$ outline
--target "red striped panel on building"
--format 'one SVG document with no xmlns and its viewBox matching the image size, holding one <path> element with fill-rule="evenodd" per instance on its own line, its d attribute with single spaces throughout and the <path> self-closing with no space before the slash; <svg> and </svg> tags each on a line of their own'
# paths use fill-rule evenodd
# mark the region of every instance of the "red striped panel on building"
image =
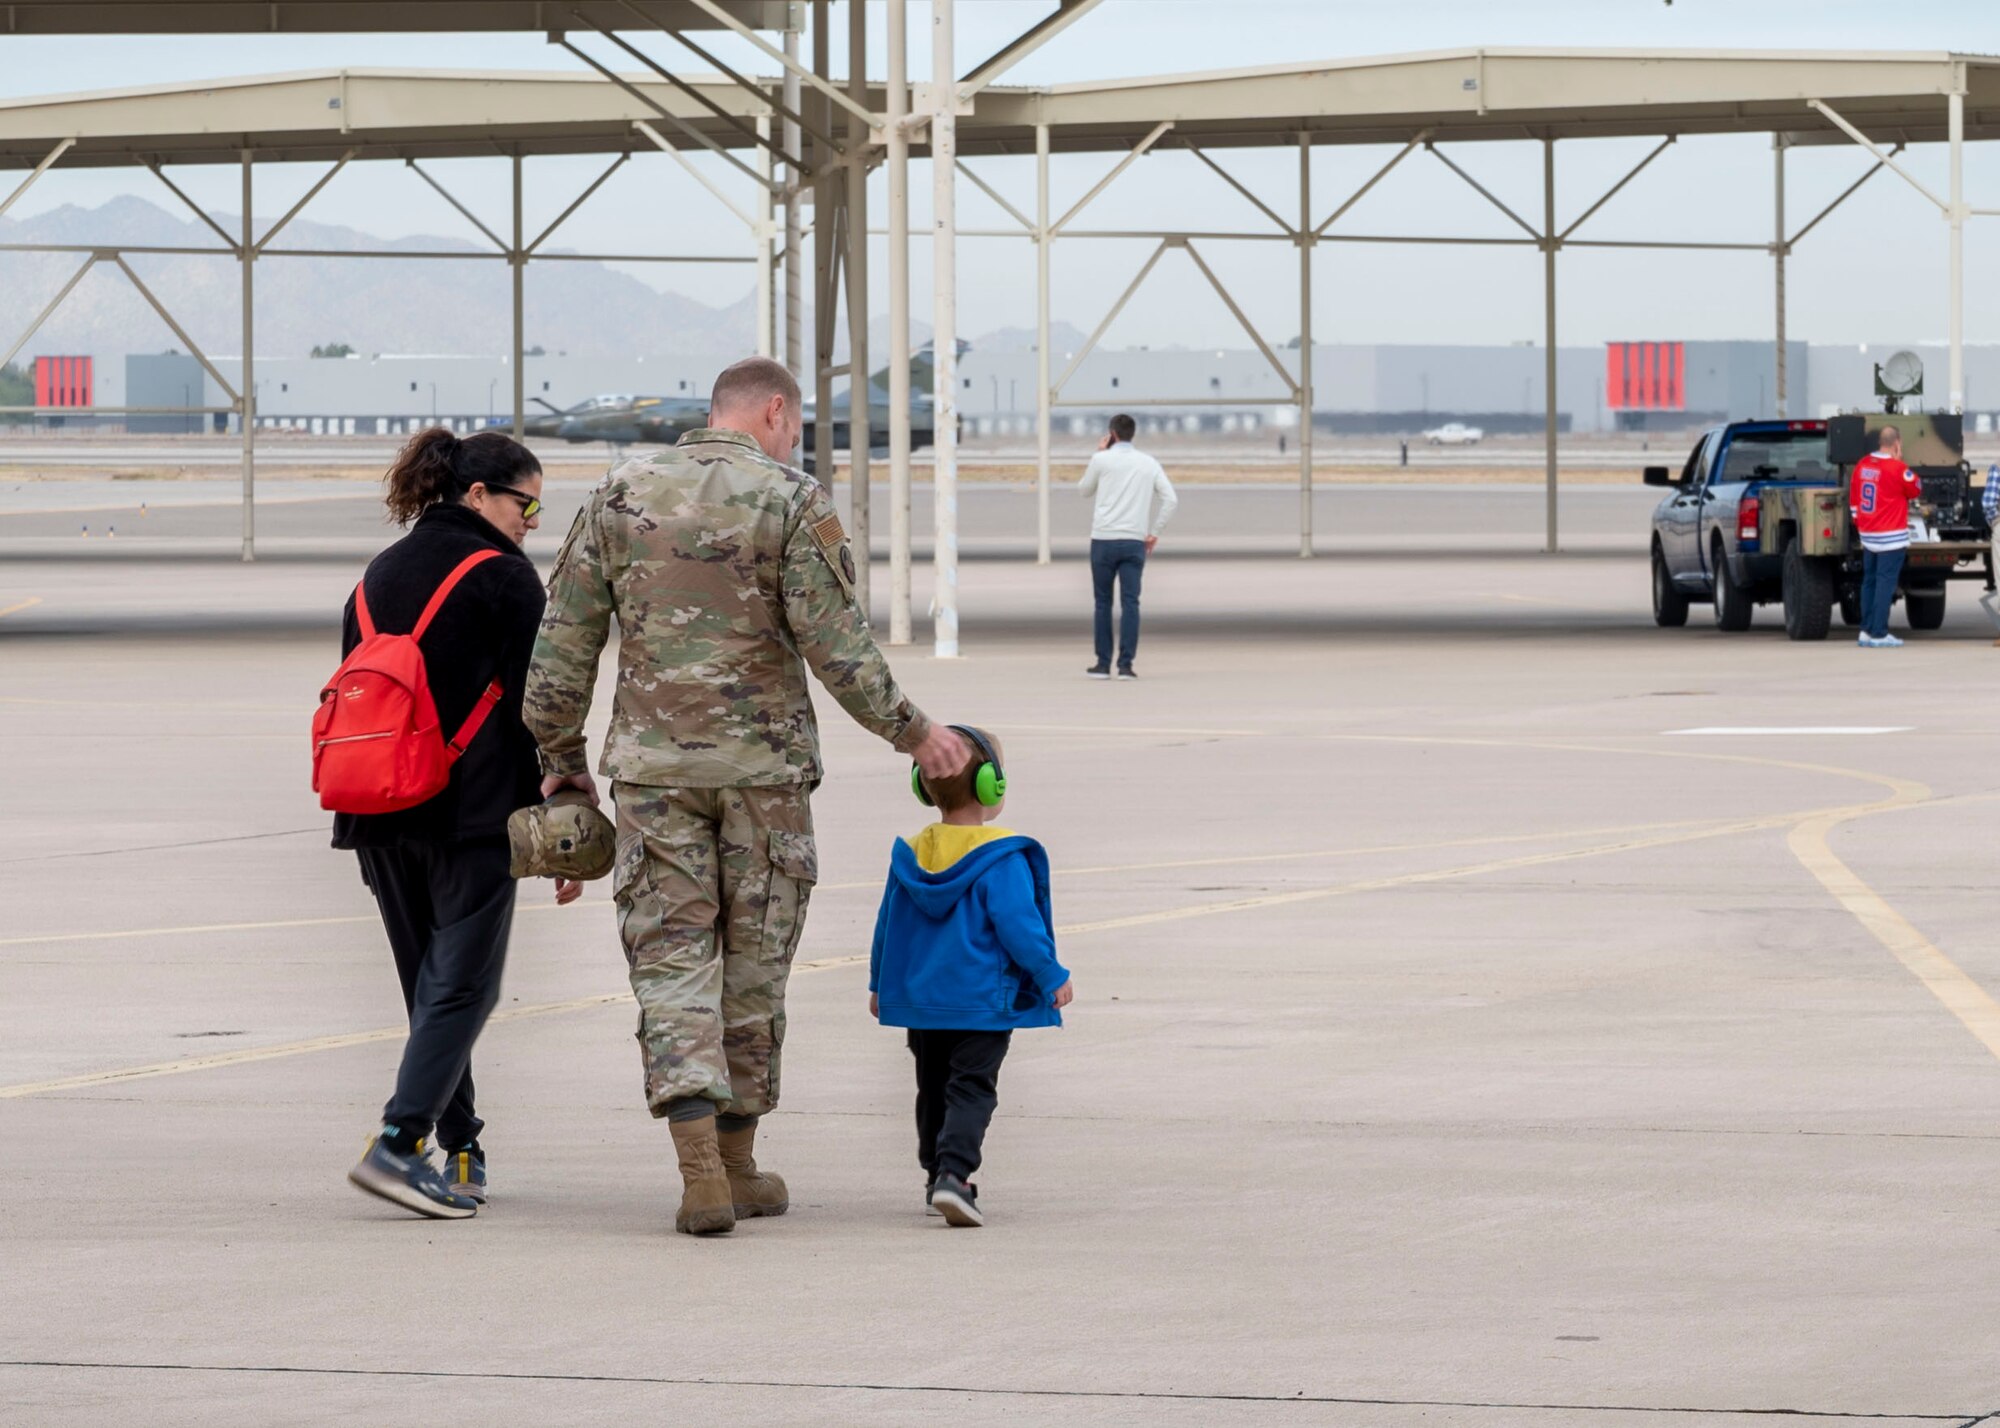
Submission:
<svg viewBox="0 0 2000 1428">
<path fill-rule="evenodd" d="M 94 405 L 94 362 L 90 356 L 36 357 L 34 364 L 35 404 L 47 407 L 88 407 Z"/>
<path fill-rule="evenodd" d="M 1607 406 L 1613 410 L 1685 411 L 1685 345 L 1681 342 L 1613 342 L 1606 345 L 1605 393 Z"/>
</svg>

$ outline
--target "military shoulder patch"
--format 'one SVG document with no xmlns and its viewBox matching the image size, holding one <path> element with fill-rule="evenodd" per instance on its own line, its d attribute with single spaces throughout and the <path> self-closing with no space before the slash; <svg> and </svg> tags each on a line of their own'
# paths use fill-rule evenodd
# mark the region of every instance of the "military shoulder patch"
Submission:
<svg viewBox="0 0 2000 1428">
<path fill-rule="evenodd" d="M 834 573 L 848 599 L 852 602 L 856 597 L 856 572 L 844 529 L 837 513 L 829 509 L 826 514 L 810 524 L 809 529 L 814 543 Z"/>
</svg>

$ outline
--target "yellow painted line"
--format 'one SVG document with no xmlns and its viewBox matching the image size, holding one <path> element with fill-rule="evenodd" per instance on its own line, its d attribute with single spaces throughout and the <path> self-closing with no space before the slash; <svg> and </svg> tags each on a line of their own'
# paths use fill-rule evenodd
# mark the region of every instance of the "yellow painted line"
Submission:
<svg viewBox="0 0 2000 1428">
<path fill-rule="evenodd" d="M 1090 922 L 1073 922 L 1055 929 L 1060 937 L 1211 916 L 1344 896 L 1525 868 L 1699 840 L 1776 826 L 1795 819 L 1797 814 L 1780 814 L 1717 826 L 1541 854 L 1369 880 L 1324 888 L 1309 888 L 1257 898 L 1240 898 Z M 374 1030 L 253 1048 L 88 1074 L 0 1087 L 0 1101 L 179 1074 L 359 1046 L 408 1036 L 408 1028 L 388 1026 Z M 493 1013 L 492 1023 L 584 1010 L 626 1001 L 624 991 L 608 996 L 587 996 L 571 1002 L 546 1002 Z M 869 962 L 864 953 L 800 962 L 793 972 L 817 972 Z M 351 918 L 360 923 L 373 918 Z"/>
<path fill-rule="evenodd" d="M 1058 935 L 1076 935 L 1260 909 L 1546 865 L 1793 825 L 1793 852 L 1813 855 L 1815 875 L 2000 1056 L 2000 1006 L 1825 849 L 1825 831 L 1846 820 L 1930 802 L 1930 789 L 1917 782 L 1860 770 L 1788 762 L 1755 756 L 1688 753 L 1651 749 L 1398 736 L 1322 735 L 1359 741 L 1460 744 L 1476 746 L 1533 747 L 1606 754 L 1628 753 L 1770 766 L 1858 779 L 1889 789 L 1890 797 L 1877 803 L 1748 818 L 1590 846 L 1312 889 L 1170 909 L 1057 927 Z M 387 1028 L 47 1081 L 0 1087 L 0 1100 L 236 1065 L 395 1039 L 407 1035 L 407 1028 Z M 623 993 L 511 1009 L 490 1019 L 501 1021 L 587 1009 L 626 1000 Z M 218 925 L 181 931 L 222 930 L 374 921 L 366 916 L 281 923 Z M 867 956 L 848 955 L 798 964 L 796 972 L 865 964 Z M 70 934 L 66 940 L 159 934 L 140 930 L 119 934 Z M 1811 847 L 1815 829 L 1823 857 Z M 554 910 L 550 903 L 524 910 Z"/>
<path fill-rule="evenodd" d="M 1900 914 L 1832 852 L 1828 836 L 1836 826 L 1874 810 L 1834 812 L 1798 824 L 1788 837 L 1788 846 L 1801 863 L 1839 903 L 1907 969 L 1995 1056 L 2000 1058 L 2000 1003 Z"/>
<path fill-rule="evenodd" d="M 1006 726 L 1008 732 L 1076 733 L 1115 737 L 1137 734 L 1146 735 L 1214 737 L 1268 737 L 1275 731 L 1204 728 L 1131 726 L 1120 724 L 1072 725 L 1056 724 L 1018 724 L 1009 722 Z"/>
<path fill-rule="evenodd" d="M 230 923 L 219 923 L 19 937 L 0 939 L 0 947 L 28 945 L 110 941 L 190 934 L 285 929 L 356 924 L 379 921 L 378 917 L 356 916 L 333 917 Z"/>
<path fill-rule="evenodd" d="M 1700 819 L 1510 835 L 1500 835 L 1398 844 L 1374 845 L 1285 853 L 1271 853 L 1052 870 L 1056 878 L 1114 873 L 1137 872 L 1343 858 L 1419 851 L 1538 842 L 1555 842 L 1569 839 L 1654 830 L 1702 827 L 1725 821 L 1716 819 Z"/>
<path fill-rule="evenodd" d="M 11 1099 L 183 1074 L 396 1040 L 409 1036 L 407 1025 L 310 1039 L 30 1083 L 0 1086 L 0 1099 Z M 629 991 L 526 1006 L 497 1011 L 487 1019 L 490 1024 L 592 1009 L 633 1001 Z M 793 973 L 824 970 L 867 962 L 867 956 L 844 956 L 799 963 Z"/>
<path fill-rule="evenodd" d="M 1217 858 L 1110 865 L 1056 871 L 1059 878 L 1205 867 L 1325 859 L 1525 842 L 1549 842 L 1614 833 L 1707 826 L 1717 820 L 1688 821 L 1581 830 L 1559 830 L 1545 833 L 1355 847 L 1287 853 L 1256 853 Z M 312 918 L 201 924 L 0 938 L 0 947 L 118 941 L 156 937 L 368 924 L 380 921 L 374 914 Z M 820 884 L 815 893 L 879 889 L 883 884 L 881 878 L 857 882 Z M 537 902 L 516 908 L 519 913 L 543 913 L 558 910 L 554 904 Z"/>
<path fill-rule="evenodd" d="M 42 597 L 32 597 L 15 604 L 0 609 L 0 619 L 39 605 L 43 603 Z"/>
<path fill-rule="evenodd" d="M 1783 826 L 1799 816 L 1795 813 L 1748 819 L 1647 838 L 1625 840 L 1578 849 L 1530 855 L 1442 869 L 1363 880 L 1352 883 L 1168 909 L 1059 927 L 1058 934 L 1069 935 L 1135 927 L 1361 894 L 1696 841 Z"/>
<path fill-rule="evenodd" d="M 107 701 L 84 699 L 55 699 L 19 696 L 0 696 L 0 704 L 60 708 L 76 708 L 96 710 L 170 710 L 197 711 L 205 714 L 247 712 L 298 715 L 296 706 L 214 703 L 194 701 Z M 13 609 L 24 609 L 29 604 L 42 603 L 36 599 Z M 0 616 L 11 614 L 13 610 L 0 611 Z"/>
</svg>

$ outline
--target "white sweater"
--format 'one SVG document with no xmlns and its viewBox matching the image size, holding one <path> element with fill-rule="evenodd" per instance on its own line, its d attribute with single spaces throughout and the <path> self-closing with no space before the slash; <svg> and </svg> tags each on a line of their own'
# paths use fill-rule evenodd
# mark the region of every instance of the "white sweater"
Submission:
<svg viewBox="0 0 2000 1428">
<path fill-rule="evenodd" d="M 1092 540 L 1140 540 L 1160 534 L 1178 505 L 1178 497 L 1159 463 L 1127 442 L 1120 442 L 1093 455 L 1077 488 L 1084 496 L 1095 496 Z M 1157 492 L 1161 500 L 1157 517 L 1149 520 L 1153 496 Z"/>
</svg>

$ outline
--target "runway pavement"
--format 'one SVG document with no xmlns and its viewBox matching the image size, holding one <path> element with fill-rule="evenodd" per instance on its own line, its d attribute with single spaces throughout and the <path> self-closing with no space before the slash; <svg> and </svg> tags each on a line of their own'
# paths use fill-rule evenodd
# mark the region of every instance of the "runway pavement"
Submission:
<svg viewBox="0 0 2000 1428">
<path fill-rule="evenodd" d="M 1679 1425 L 1976 1423 L 2000 1408 L 1990 1331 L 2000 1294 L 1985 1267 L 2000 1229 L 2000 961 L 1989 896 L 2000 726 L 1987 692 L 2000 665 L 1973 608 L 1896 653 L 1787 643 L 1768 617 L 1747 635 L 1650 627 L 1642 558 L 1483 555 L 1448 561 L 1182 557 L 1152 567 L 1138 683 L 1087 682 L 1085 568 L 988 561 L 966 567 L 966 659 L 897 653 L 898 676 L 926 709 L 1001 732 L 1009 750 L 1009 824 L 1046 842 L 1077 999 L 1065 1029 L 1017 1037 L 980 1181 L 989 1227 L 953 1232 L 922 1216 L 906 1051 L 866 1017 L 864 954 L 890 840 L 921 825 L 901 760 L 825 707 L 830 775 L 815 804 L 822 872 L 794 977 L 783 1098 L 759 1149 L 793 1183 L 794 1212 L 708 1244 L 672 1234 L 673 1152 L 641 1105 L 629 993 L 604 888 L 569 910 L 526 887 L 502 1007 L 477 1056 L 496 1194 L 471 1223 L 405 1219 L 344 1184 L 394 1072 L 401 1003 L 368 897 L 306 790 L 307 726 L 351 564 L 99 560 L 0 563 L 0 735 L 11 755 L 0 871 L 0 1420 L 39 1424 L 267 1424 L 446 1416 L 474 1421 L 1222 1425 Z"/>
</svg>

